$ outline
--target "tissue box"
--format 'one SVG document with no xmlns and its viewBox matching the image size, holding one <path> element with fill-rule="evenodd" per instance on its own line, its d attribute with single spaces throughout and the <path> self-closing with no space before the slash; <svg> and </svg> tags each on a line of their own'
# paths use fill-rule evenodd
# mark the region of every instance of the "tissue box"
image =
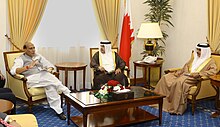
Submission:
<svg viewBox="0 0 220 127">
<path fill-rule="evenodd" d="M 133 99 L 134 97 L 134 92 L 130 91 L 129 92 L 125 92 L 121 93 L 117 92 L 112 92 L 112 99 L 118 101 L 116 100 L 120 100 Z"/>
</svg>

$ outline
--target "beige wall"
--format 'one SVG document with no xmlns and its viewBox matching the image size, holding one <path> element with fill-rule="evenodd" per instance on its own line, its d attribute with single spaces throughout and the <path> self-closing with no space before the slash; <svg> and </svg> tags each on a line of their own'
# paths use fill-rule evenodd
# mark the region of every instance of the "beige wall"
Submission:
<svg viewBox="0 0 220 127">
<path fill-rule="evenodd" d="M 6 50 L 6 40 L 4 34 L 5 36 L 6 30 L 6 0 L 0 0 L 0 66 L 1 64 L 0 69 L 4 75 L 5 73 L 5 68 L 4 63 L 3 56 L 2 52 Z"/>
</svg>

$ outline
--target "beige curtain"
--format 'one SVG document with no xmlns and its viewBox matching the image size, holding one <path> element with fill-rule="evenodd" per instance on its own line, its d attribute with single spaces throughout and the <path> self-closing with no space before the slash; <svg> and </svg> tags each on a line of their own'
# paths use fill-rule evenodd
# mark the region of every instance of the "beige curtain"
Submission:
<svg viewBox="0 0 220 127">
<path fill-rule="evenodd" d="M 46 6 L 48 0 L 8 0 L 8 11 L 10 30 L 10 34 L 11 42 L 15 44 L 18 48 L 22 49 L 23 46 L 26 41 L 31 41 L 32 38 L 37 29 L 41 19 Z M 16 50 L 15 46 L 13 46 L 12 50 Z"/>
<path fill-rule="evenodd" d="M 116 47 L 119 45 L 117 44 L 118 38 L 118 34 L 119 19 L 120 13 L 120 0 L 93 0 L 95 8 L 97 11 L 98 19 L 100 20 L 101 26 L 103 30 L 104 34 L 106 38 L 106 39 L 112 42 L 112 47 Z"/>
<path fill-rule="evenodd" d="M 213 52 L 218 53 L 220 53 L 220 0 L 208 0 L 208 37 L 209 43 Z"/>
</svg>

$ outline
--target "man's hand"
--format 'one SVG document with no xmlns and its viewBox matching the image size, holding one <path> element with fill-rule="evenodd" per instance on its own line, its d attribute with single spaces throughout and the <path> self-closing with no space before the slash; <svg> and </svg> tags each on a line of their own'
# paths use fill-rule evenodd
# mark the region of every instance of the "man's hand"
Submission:
<svg viewBox="0 0 220 127">
<path fill-rule="evenodd" d="M 177 72 L 179 71 L 175 71 L 174 74 L 174 76 L 179 77 L 180 75 L 181 74 Z"/>
<path fill-rule="evenodd" d="M 117 74 L 121 73 L 121 69 L 119 68 L 115 70 L 115 74 Z"/>
<path fill-rule="evenodd" d="M 194 72 L 190 74 L 190 77 L 196 78 L 200 78 L 201 77 L 198 72 Z"/>
<path fill-rule="evenodd" d="M 106 71 L 105 70 L 105 68 L 100 66 L 97 68 L 102 72 Z"/>
<path fill-rule="evenodd" d="M 34 60 L 34 62 L 33 60 L 29 66 L 28 64 L 28 68 L 33 68 L 38 62 L 38 60 Z"/>
</svg>

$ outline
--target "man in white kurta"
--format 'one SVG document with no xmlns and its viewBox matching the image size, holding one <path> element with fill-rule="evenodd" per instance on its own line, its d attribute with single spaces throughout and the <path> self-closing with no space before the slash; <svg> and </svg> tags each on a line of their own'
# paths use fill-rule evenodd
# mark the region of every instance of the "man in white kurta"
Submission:
<svg viewBox="0 0 220 127">
<path fill-rule="evenodd" d="M 15 59 L 14 64 L 11 70 L 11 74 L 13 75 L 18 74 L 23 74 L 27 79 L 27 80 L 28 87 L 44 87 L 45 89 L 46 94 L 48 102 L 51 108 L 54 109 L 58 116 L 61 120 L 65 120 L 66 118 L 61 107 L 61 101 L 60 96 L 57 92 L 62 92 L 65 94 L 69 94 L 70 90 L 65 86 L 61 83 L 61 81 L 52 74 L 49 72 L 52 71 L 55 67 L 51 63 L 42 56 L 36 53 L 35 52 L 35 46 L 30 42 L 25 43 L 25 44 L 23 48 L 25 52 L 25 53 Z"/>
</svg>

